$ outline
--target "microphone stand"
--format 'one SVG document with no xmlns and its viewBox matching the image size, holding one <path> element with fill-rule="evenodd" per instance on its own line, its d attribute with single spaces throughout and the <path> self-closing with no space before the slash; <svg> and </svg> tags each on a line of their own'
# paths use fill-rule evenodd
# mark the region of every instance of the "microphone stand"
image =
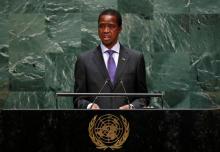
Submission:
<svg viewBox="0 0 220 152">
<path fill-rule="evenodd" d="M 123 84 L 123 81 L 121 79 L 120 82 L 124 91 L 124 93 L 127 93 L 125 88 Z M 127 95 L 126 97 L 128 101 L 129 109 L 131 109 L 130 101 Z"/>
<path fill-rule="evenodd" d="M 101 93 L 105 86 L 108 82 L 108 80 L 106 80 L 99 92 L 99 95 Z M 98 96 L 96 96 L 94 100 L 92 102 L 91 107 L 88 108 L 91 109 L 92 109 L 93 105 L 94 105 L 96 100 L 97 100 Z"/>
</svg>

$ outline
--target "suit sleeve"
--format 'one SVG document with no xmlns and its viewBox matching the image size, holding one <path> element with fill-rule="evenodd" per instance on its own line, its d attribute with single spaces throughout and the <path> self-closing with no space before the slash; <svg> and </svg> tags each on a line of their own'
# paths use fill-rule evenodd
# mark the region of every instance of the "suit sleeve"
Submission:
<svg viewBox="0 0 220 152">
<path fill-rule="evenodd" d="M 74 92 L 77 93 L 86 93 L 87 91 L 86 74 L 86 69 L 83 61 L 80 56 L 79 58 L 78 56 L 75 66 L 75 71 L 74 73 L 75 79 Z M 74 107 L 77 108 L 86 108 L 89 103 L 89 101 L 88 100 L 83 98 L 83 99 L 79 97 L 75 97 L 74 100 Z"/>
<path fill-rule="evenodd" d="M 137 67 L 136 76 L 137 80 L 136 78 L 137 83 L 136 90 L 137 93 L 147 93 L 148 91 L 146 81 L 146 73 L 145 62 L 143 54 L 141 54 L 140 53 Z M 149 103 L 149 98 L 138 98 L 140 99 L 136 99 L 131 103 L 133 104 L 135 108 L 139 108 L 146 107 Z"/>
</svg>

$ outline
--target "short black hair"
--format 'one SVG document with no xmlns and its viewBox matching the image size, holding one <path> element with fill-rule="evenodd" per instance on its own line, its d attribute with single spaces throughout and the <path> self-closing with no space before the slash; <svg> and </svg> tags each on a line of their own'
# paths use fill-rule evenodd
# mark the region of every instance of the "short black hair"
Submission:
<svg viewBox="0 0 220 152">
<path fill-rule="evenodd" d="M 99 23 L 101 16 L 105 15 L 109 15 L 116 16 L 117 20 L 117 23 L 120 28 L 122 25 L 122 19 L 121 15 L 117 10 L 111 9 L 107 9 L 103 10 L 99 15 L 98 22 Z"/>
</svg>

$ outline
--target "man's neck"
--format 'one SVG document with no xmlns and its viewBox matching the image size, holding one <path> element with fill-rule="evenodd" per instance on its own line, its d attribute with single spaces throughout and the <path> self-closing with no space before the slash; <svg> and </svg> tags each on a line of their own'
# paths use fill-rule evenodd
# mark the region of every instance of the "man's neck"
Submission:
<svg viewBox="0 0 220 152">
<path fill-rule="evenodd" d="M 102 52 L 104 52 L 108 50 L 113 50 L 119 53 L 120 49 L 120 44 L 117 40 L 117 44 L 116 42 L 111 48 L 106 47 L 102 42 L 101 45 Z"/>
</svg>

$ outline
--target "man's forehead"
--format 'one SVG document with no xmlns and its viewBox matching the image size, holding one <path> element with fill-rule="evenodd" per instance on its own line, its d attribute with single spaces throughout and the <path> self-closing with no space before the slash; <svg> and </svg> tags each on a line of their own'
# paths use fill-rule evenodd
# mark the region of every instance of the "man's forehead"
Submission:
<svg viewBox="0 0 220 152">
<path fill-rule="evenodd" d="M 117 17 L 113 15 L 103 15 L 100 17 L 100 21 L 103 20 L 117 20 Z"/>
</svg>

